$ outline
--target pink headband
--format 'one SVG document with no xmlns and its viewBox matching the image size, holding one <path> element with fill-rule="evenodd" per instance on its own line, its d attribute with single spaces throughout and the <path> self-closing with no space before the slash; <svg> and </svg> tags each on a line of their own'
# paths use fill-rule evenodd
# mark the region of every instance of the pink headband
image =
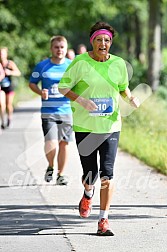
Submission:
<svg viewBox="0 0 167 252">
<path fill-rule="evenodd" d="M 95 37 L 102 34 L 106 34 L 107 35 L 112 39 L 112 33 L 106 29 L 101 29 L 96 31 L 91 35 L 90 40 L 91 45 Z"/>
</svg>

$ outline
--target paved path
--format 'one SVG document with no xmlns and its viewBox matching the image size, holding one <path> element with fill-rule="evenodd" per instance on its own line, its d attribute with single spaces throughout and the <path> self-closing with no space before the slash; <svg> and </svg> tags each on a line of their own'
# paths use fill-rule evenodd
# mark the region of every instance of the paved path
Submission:
<svg viewBox="0 0 167 252">
<path fill-rule="evenodd" d="M 75 144 L 73 141 L 70 145 L 70 152 L 68 165 L 66 171 L 70 181 L 69 186 L 59 186 L 55 185 L 55 179 L 49 184 L 44 181 L 44 175 L 47 164 L 43 152 L 43 138 L 40 124 L 39 101 L 31 103 L 22 103 L 17 109 L 14 114 L 13 128 L 3 131 L 0 137 L 0 168 L 1 172 L 0 181 L 0 252 L 20 252 L 24 251 L 29 252 L 47 251 L 62 252 L 74 251 L 79 252 L 96 252 L 102 250 L 108 252 L 135 252 L 140 251 L 149 252 L 165 252 L 167 245 L 167 177 L 159 174 L 136 159 L 125 153 L 120 151 L 118 153 L 115 168 L 115 190 L 109 215 L 112 228 L 115 233 L 115 237 L 97 237 L 96 233 L 99 208 L 99 190 L 100 184 L 98 180 L 94 197 L 92 215 L 87 219 L 81 219 L 78 214 L 78 204 L 83 192 L 81 181 L 82 172 Z"/>
</svg>

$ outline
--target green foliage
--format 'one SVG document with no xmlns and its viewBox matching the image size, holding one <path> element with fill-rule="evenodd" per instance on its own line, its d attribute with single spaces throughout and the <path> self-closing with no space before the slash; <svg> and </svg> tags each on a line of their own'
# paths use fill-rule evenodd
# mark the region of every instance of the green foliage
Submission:
<svg viewBox="0 0 167 252">
<path fill-rule="evenodd" d="M 164 68 L 167 67 L 167 48 L 166 47 L 162 49 L 162 61 L 164 65 Z"/>
<path fill-rule="evenodd" d="M 20 25 L 17 19 L 18 18 L 14 16 L 9 10 L 2 6 L 1 5 L 0 12 L 0 30 L 4 31 L 6 30 L 10 32 L 18 30 L 20 27 Z"/>
<path fill-rule="evenodd" d="M 167 144 L 167 127 L 166 129 L 167 121 L 167 116 L 166 112 L 167 104 L 165 103 L 154 95 L 141 105 L 141 107 L 134 112 L 129 116 L 123 119 L 123 127 L 121 135 L 120 143 L 120 147 L 125 150 L 142 160 L 147 164 L 155 168 L 165 174 L 167 174 L 167 158 L 166 154 Z"/>
<path fill-rule="evenodd" d="M 157 95 L 159 96 L 166 101 L 167 101 L 167 86 L 160 86 L 157 90 Z"/>
<path fill-rule="evenodd" d="M 133 75 L 131 81 L 130 79 L 130 84 L 129 86 L 132 91 L 136 86 L 137 86 L 142 83 L 148 84 L 147 83 L 147 69 L 145 65 L 146 64 L 143 64 L 137 60 L 133 60 L 129 62 L 131 62 L 131 65 L 133 69 Z"/>
<path fill-rule="evenodd" d="M 117 0 L 80 0 L 79 5 L 77 0 L 42 0 L 36 1 L 14 0 L 2 0 L 0 3 L 0 45 L 9 47 L 9 57 L 15 60 L 21 70 L 23 76 L 27 80 L 32 69 L 36 63 L 44 58 L 49 56 L 49 41 L 50 37 L 56 34 L 61 34 L 67 37 L 70 47 L 77 48 L 78 43 L 85 43 L 90 50 L 91 48 L 89 41 L 89 30 L 92 24 L 99 20 L 103 20 L 113 25 L 117 32 L 117 36 L 115 38 L 110 52 L 121 56 L 132 65 L 134 73 L 130 82 L 130 88 L 132 89 L 140 83 L 147 83 L 147 68 L 146 64 L 141 63 L 136 59 L 135 50 L 136 44 L 135 37 L 134 16 L 137 14 L 139 18 L 141 27 L 141 36 L 140 38 L 142 47 L 140 51 L 146 55 L 147 45 L 147 36 L 148 32 L 147 27 L 148 12 L 147 5 L 147 0 L 134 1 L 130 0 L 119 1 Z M 162 72 L 161 84 L 164 86 L 165 72 Z M 127 44 L 130 40 L 130 51 L 127 50 Z M 163 0 L 163 5 L 166 9 L 166 0 Z M 128 25 L 132 26 L 127 29 Z M 164 21 L 166 17 L 164 14 Z M 162 23 L 166 26 L 164 22 Z"/>
<path fill-rule="evenodd" d="M 160 85 L 157 90 L 157 92 L 158 96 L 159 96 L 163 99 L 167 101 L 167 50 L 165 47 L 162 52 L 162 62 L 164 63 L 163 67 L 161 71 L 160 81 Z"/>
<path fill-rule="evenodd" d="M 20 77 L 16 77 L 12 79 L 14 80 L 12 80 L 14 84 L 15 88 L 15 92 L 16 94 L 14 98 L 14 107 L 16 106 L 19 101 L 27 101 L 32 99 L 38 95 L 31 91 L 28 85 L 28 82 L 24 80 L 26 79 L 21 76 L 22 77 Z"/>
<path fill-rule="evenodd" d="M 161 75 L 161 79 L 160 77 L 161 84 L 158 88 L 157 91 L 157 95 L 166 101 L 167 101 L 167 67 L 166 67 L 162 70 Z"/>
</svg>

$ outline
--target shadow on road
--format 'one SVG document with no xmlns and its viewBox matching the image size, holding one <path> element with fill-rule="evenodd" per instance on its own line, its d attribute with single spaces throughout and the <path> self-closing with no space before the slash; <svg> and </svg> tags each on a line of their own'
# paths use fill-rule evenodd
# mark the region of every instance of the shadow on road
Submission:
<svg viewBox="0 0 167 252">
<path fill-rule="evenodd" d="M 51 234 L 57 235 L 64 234 L 75 234 L 72 230 L 76 225 L 80 226 L 88 222 L 95 221 L 97 218 L 97 216 L 92 214 L 89 218 L 83 221 L 78 215 L 71 214 L 64 214 L 61 212 L 65 209 L 69 209 L 69 213 L 72 209 L 76 209 L 79 207 L 76 205 L 47 205 L 49 206 L 43 205 L 0 205 L 0 235 L 33 235 L 38 234 L 42 235 Z M 167 205 L 112 205 L 111 208 L 112 216 L 112 220 L 126 220 L 142 219 L 165 218 L 165 216 L 162 216 L 160 211 L 158 216 L 148 214 L 147 209 L 154 208 L 161 210 L 163 209 L 167 209 Z M 144 208 L 147 210 L 143 211 L 147 214 L 137 214 L 135 209 L 133 215 L 133 208 Z M 55 212 L 53 211 L 55 210 L 61 213 L 59 214 L 53 214 L 49 211 Z M 93 233 L 87 233 L 87 235 L 96 235 Z M 67 232 L 63 233 L 63 228 L 65 228 Z M 98 208 L 100 207 L 95 205 L 93 208 Z M 129 214 L 129 210 L 132 210 L 131 214 Z M 113 212 L 115 211 L 119 212 L 116 214 Z M 61 223 L 62 224 L 57 220 L 61 219 Z M 70 231 L 68 233 L 68 228 Z"/>
</svg>

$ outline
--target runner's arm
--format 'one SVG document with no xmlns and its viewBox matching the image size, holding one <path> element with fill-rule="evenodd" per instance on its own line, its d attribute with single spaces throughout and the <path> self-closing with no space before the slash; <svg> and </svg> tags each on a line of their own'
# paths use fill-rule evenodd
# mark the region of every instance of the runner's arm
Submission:
<svg viewBox="0 0 167 252">
<path fill-rule="evenodd" d="M 120 94 L 124 99 L 126 101 L 130 103 L 130 104 L 136 108 L 138 108 L 140 106 L 140 102 L 138 98 L 132 95 L 130 89 L 127 87 L 125 90 L 120 92 Z"/>
<path fill-rule="evenodd" d="M 86 110 L 91 111 L 96 110 L 97 108 L 96 104 L 92 101 L 84 98 L 84 97 L 78 95 L 72 91 L 68 88 L 59 88 L 59 90 L 58 88 L 59 92 L 71 100 L 76 102 L 86 109 Z"/>
<path fill-rule="evenodd" d="M 9 70 L 7 67 L 5 70 L 5 74 L 9 76 L 20 76 L 21 74 L 20 70 L 19 69 L 16 64 L 12 61 L 10 59 L 9 64 Z"/>
<path fill-rule="evenodd" d="M 1 64 L 0 62 L 0 81 L 2 81 L 5 77 L 5 73 Z"/>
<path fill-rule="evenodd" d="M 36 85 L 38 84 L 33 83 L 29 83 L 29 86 L 32 91 L 39 95 L 44 99 L 48 99 L 48 90 L 46 89 L 42 89 L 42 90 Z"/>
</svg>

